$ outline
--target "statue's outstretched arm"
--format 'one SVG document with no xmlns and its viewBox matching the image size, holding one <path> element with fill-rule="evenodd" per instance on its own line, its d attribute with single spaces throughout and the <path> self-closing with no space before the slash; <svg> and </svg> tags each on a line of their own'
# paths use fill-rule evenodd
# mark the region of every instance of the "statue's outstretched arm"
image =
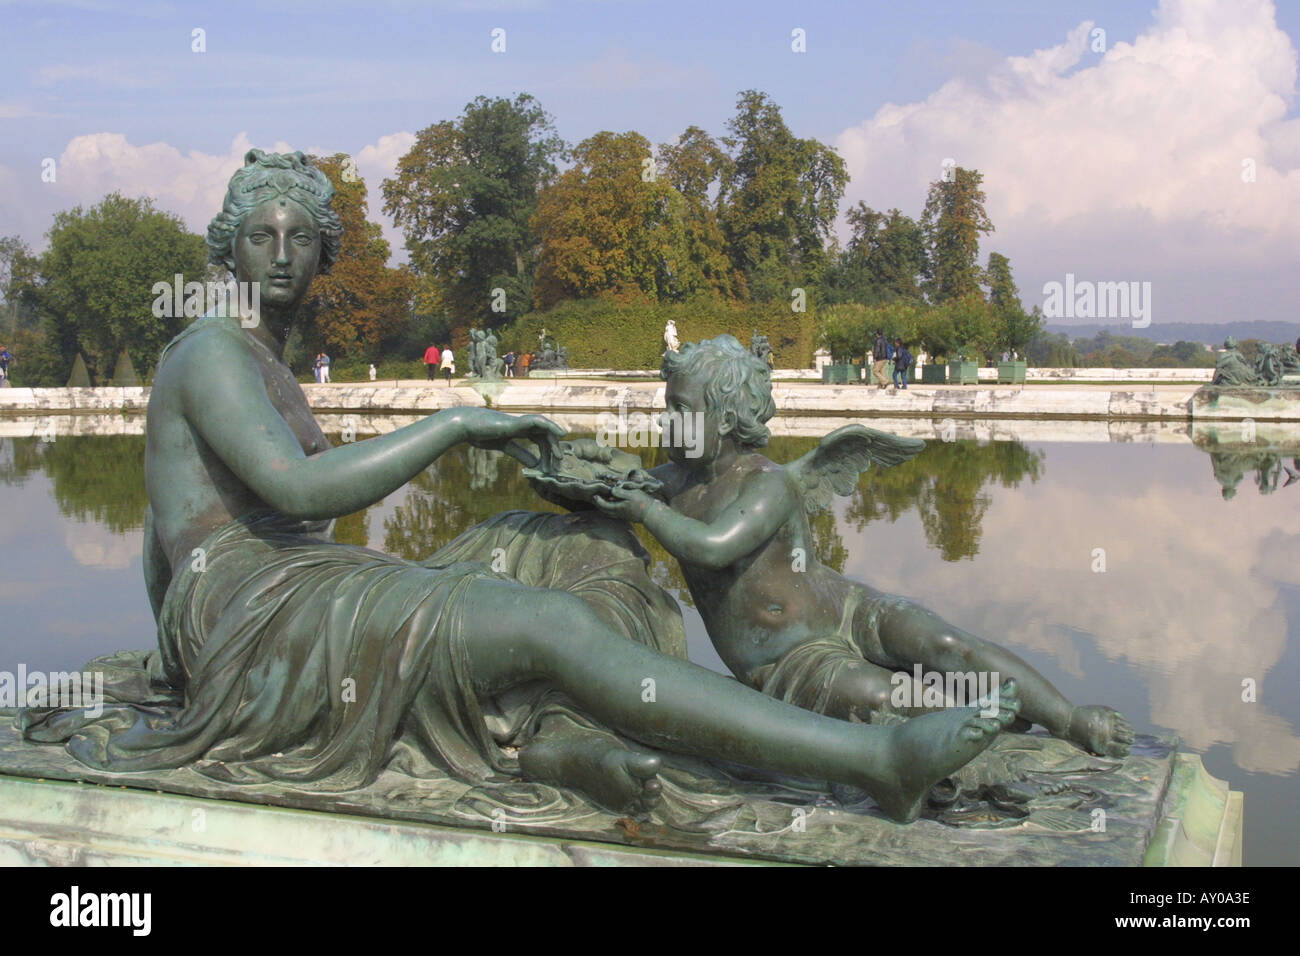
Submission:
<svg viewBox="0 0 1300 956">
<path fill-rule="evenodd" d="M 446 409 L 392 433 L 306 456 L 293 432 L 269 400 L 261 375 L 249 362 L 239 343 L 220 333 L 210 335 L 201 352 L 190 352 L 184 374 L 184 414 L 207 444 L 231 471 L 271 507 L 292 518 L 315 520 L 346 515 L 375 503 L 410 480 L 451 446 L 483 433 L 471 420 L 479 409 Z"/>
</svg>

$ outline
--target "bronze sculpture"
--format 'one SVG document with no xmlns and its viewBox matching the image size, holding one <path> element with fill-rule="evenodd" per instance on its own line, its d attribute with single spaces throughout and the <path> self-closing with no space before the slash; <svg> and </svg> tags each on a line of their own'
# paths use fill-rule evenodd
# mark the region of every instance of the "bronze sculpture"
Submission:
<svg viewBox="0 0 1300 956">
<path fill-rule="evenodd" d="M 948 674 L 997 674 L 1015 678 L 1020 689 L 1022 717 L 1096 754 L 1115 757 L 1127 754 L 1134 732 L 1122 715 L 1104 706 L 1074 706 L 1045 678 L 1013 653 L 950 624 L 924 608 L 839 575 L 816 560 L 805 512 L 827 508 L 834 494 L 851 494 L 860 473 L 874 463 L 886 468 L 914 456 L 925 444 L 858 425 L 845 426 L 824 437 L 815 450 L 782 468 L 757 452 L 770 435 L 764 423 L 775 414 L 767 361 L 726 334 L 664 355 L 665 409 L 662 419 L 670 463 L 647 472 L 657 486 L 579 487 L 575 492 L 607 515 L 642 522 L 678 560 L 719 656 L 744 683 L 787 702 L 847 720 L 869 720 L 873 713 L 915 714 L 928 709 L 898 677 L 916 668 Z M 696 422 L 698 456 L 689 455 L 681 433 L 688 417 Z"/>
<path fill-rule="evenodd" d="M 218 312 L 198 320 L 166 347 L 156 372 L 147 421 L 145 570 L 159 635 L 159 653 L 125 662 L 113 673 L 113 701 L 98 717 L 77 709 L 28 709 L 21 719 L 28 740 L 63 743 L 83 765 L 115 773 L 188 766 L 216 780 L 338 790 L 362 787 L 390 760 L 396 744 L 445 773 L 482 781 L 521 774 L 586 791 L 605 806 L 642 812 L 657 800 L 658 749 L 862 788 L 897 822 L 914 820 L 930 787 L 981 753 L 1015 717 L 1019 703 L 1013 680 L 991 701 L 879 727 L 809 713 L 654 648 L 675 638 L 670 598 L 646 584 L 645 557 L 624 525 L 597 515 L 505 513 L 472 529 L 432 557 L 417 563 L 330 540 L 329 523 L 395 491 L 456 443 L 510 452 L 550 475 L 560 471 L 560 428 L 545 418 L 455 407 L 378 438 L 330 447 L 281 355 L 294 315 L 314 276 L 337 256 L 341 224 L 329 207 L 333 186 L 304 156 L 252 150 L 230 183 L 222 212 L 208 229 L 212 258 L 262 289 L 260 312 L 243 318 Z M 522 698 L 524 719 L 504 728 L 505 700 Z M 534 456 L 514 440 L 535 442 Z"/>
</svg>

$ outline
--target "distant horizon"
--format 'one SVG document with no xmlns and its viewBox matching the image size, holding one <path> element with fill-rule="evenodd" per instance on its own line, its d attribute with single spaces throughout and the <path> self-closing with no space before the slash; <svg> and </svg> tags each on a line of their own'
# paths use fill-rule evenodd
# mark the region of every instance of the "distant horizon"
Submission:
<svg viewBox="0 0 1300 956">
<path fill-rule="evenodd" d="M 993 233 L 981 239 L 981 266 L 991 251 L 1008 255 L 1026 309 L 1046 303 L 1051 283 L 1128 284 L 1150 290 L 1143 300 L 1150 322 L 1215 323 L 1226 313 L 1291 324 L 1300 312 L 1300 289 L 1292 278 L 1300 236 L 1300 100 L 1296 97 L 1300 5 L 1261 0 L 1162 0 L 1155 10 L 1117 0 L 1063 0 L 1046 9 L 1031 0 L 1004 0 L 997 9 L 933 1 L 902 9 L 846 9 L 834 4 L 627 2 L 615 4 L 526 0 L 343 3 L 264 0 L 200 12 L 169 3 L 0 0 L 0 32 L 17 39 L 0 64 L 0 235 L 19 235 L 39 252 L 56 211 L 97 204 L 108 192 L 148 196 L 199 234 L 219 209 L 226 182 L 250 147 L 353 156 L 396 263 L 406 261 L 402 238 L 381 210 L 380 185 L 423 128 L 458 117 L 472 99 L 530 93 L 553 116 L 558 133 L 570 146 L 602 130 L 640 132 L 658 147 L 694 124 L 721 139 L 741 89 L 768 92 L 795 136 L 816 138 L 838 149 L 852 176 L 840 206 L 836 235 L 848 239 L 844 213 L 858 202 L 920 218 L 927 190 L 948 162 L 982 172 Z M 505 51 L 491 50 L 495 30 L 505 30 Z M 41 181 L 45 161 L 55 162 L 56 181 Z"/>
</svg>

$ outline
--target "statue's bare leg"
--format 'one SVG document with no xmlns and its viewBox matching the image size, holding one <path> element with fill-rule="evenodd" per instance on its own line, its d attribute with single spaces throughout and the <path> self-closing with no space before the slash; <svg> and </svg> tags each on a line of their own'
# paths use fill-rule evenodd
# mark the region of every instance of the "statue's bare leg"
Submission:
<svg viewBox="0 0 1300 956">
<path fill-rule="evenodd" d="M 979 672 L 999 674 L 1002 679 L 1014 678 L 1022 690 L 1022 717 L 1046 728 L 1051 733 L 1099 755 L 1119 757 L 1127 754 L 1135 736 L 1127 720 L 1114 709 L 1098 705 L 1076 707 L 1029 664 L 1005 648 L 953 626 L 929 610 L 893 597 L 871 592 L 889 602 L 878 622 L 879 641 L 892 661 L 879 663 L 909 668 L 917 664 L 928 670 L 958 673 Z"/>
<path fill-rule="evenodd" d="M 565 592 L 532 588 L 499 579 L 483 578 L 472 581 L 466 595 L 466 618 L 482 624 L 467 643 L 472 678 L 480 694 L 495 694 L 522 681 L 541 678 L 552 682 L 593 718 L 631 738 L 663 750 L 724 759 L 744 765 L 804 777 L 852 784 L 868 792 L 893 820 L 914 820 L 930 787 L 981 752 L 1014 717 L 1019 705 L 1014 682 L 1003 687 L 996 717 L 980 718 L 978 706 L 922 716 L 897 726 L 860 725 L 829 718 L 790 706 L 689 662 L 659 654 L 610 631 L 583 600 Z"/>
</svg>

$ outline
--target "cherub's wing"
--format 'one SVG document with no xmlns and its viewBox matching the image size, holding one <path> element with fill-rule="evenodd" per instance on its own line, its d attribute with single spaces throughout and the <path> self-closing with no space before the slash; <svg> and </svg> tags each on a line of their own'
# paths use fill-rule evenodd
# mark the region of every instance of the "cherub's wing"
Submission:
<svg viewBox="0 0 1300 956">
<path fill-rule="evenodd" d="M 926 446 L 923 440 L 903 437 L 856 424 L 839 428 L 823 437 L 816 448 L 796 461 L 785 465 L 786 471 L 794 476 L 803 496 L 805 509 L 809 512 L 828 509 L 835 494 L 846 496 L 854 491 L 860 474 L 874 463 L 881 467 L 888 467 L 902 463 L 919 453 Z"/>
</svg>

